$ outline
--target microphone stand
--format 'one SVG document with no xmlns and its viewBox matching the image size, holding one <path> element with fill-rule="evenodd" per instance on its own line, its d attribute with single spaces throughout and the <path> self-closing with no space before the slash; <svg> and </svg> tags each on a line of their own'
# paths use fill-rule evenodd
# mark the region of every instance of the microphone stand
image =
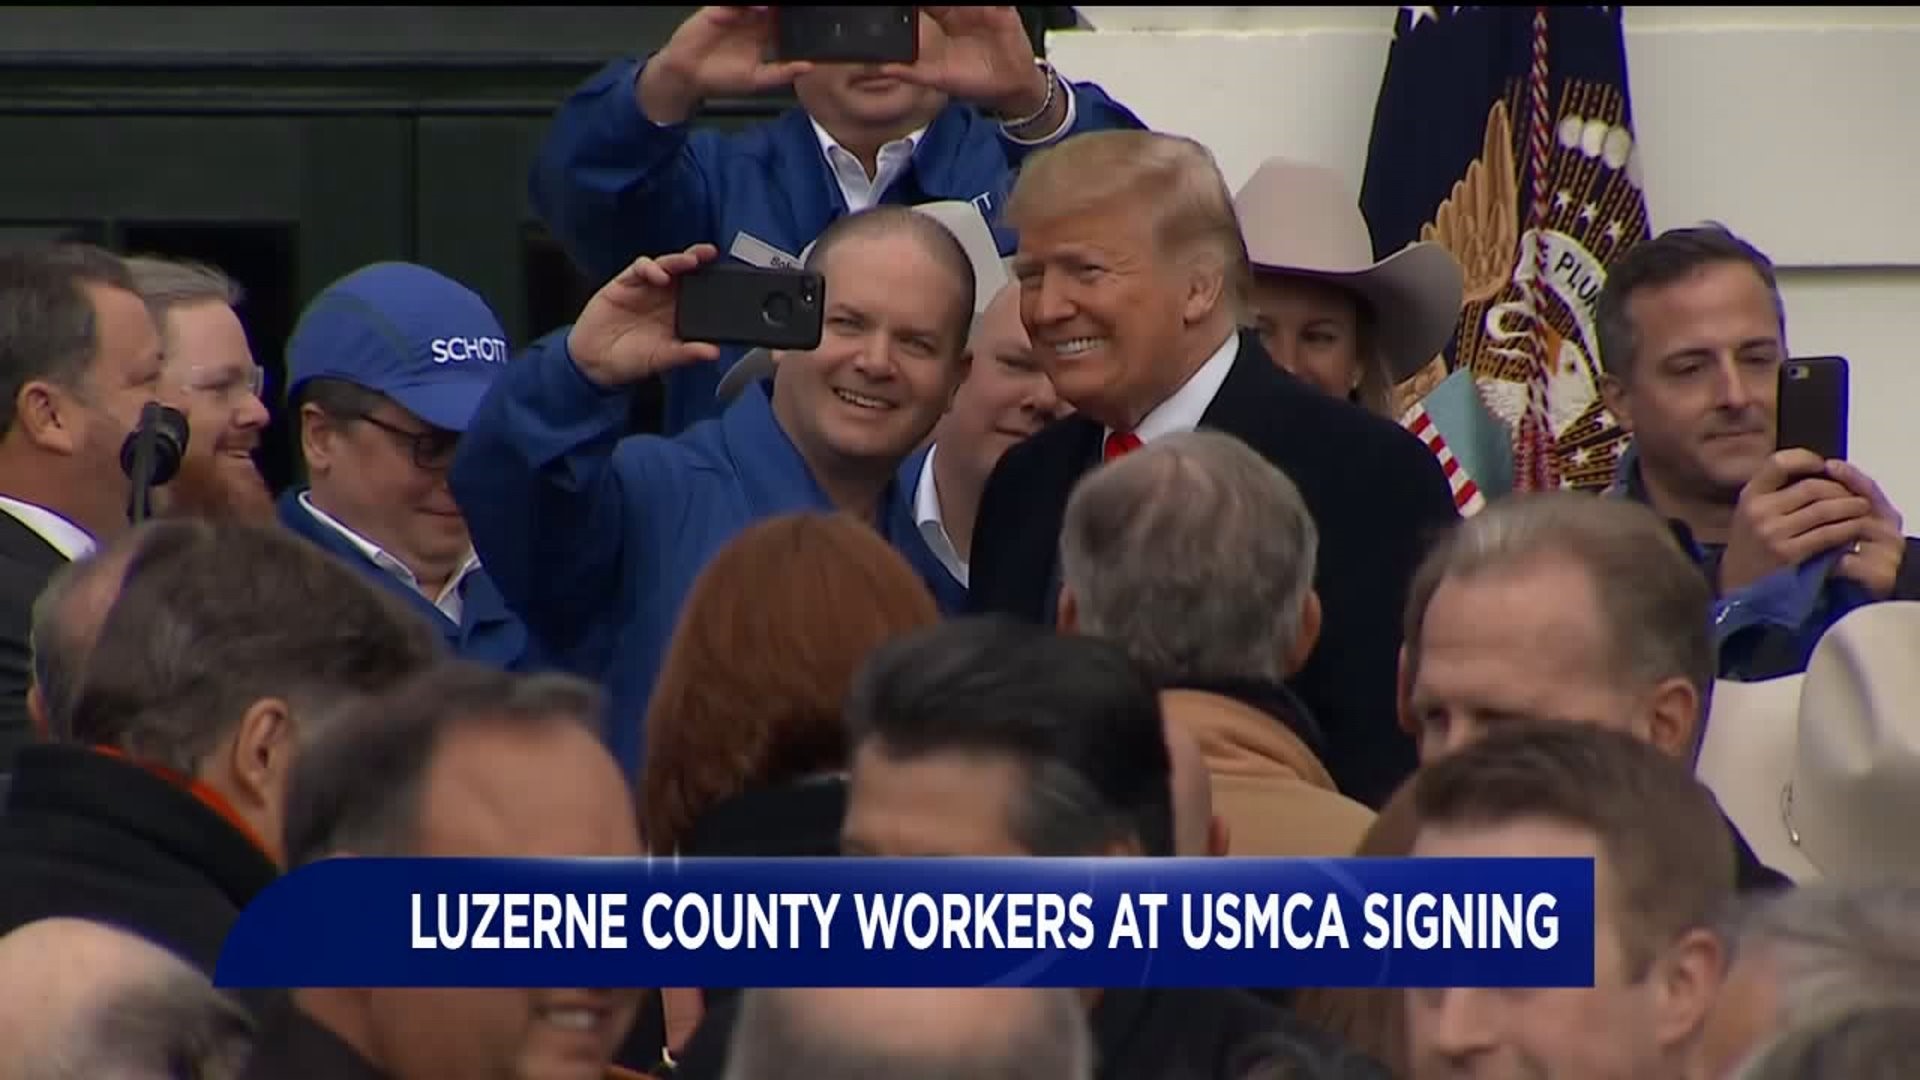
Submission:
<svg viewBox="0 0 1920 1080">
<path fill-rule="evenodd" d="M 189 436 L 188 422 L 181 412 L 156 402 L 148 402 L 143 408 L 139 423 L 123 443 L 120 455 L 122 469 L 130 481 L 128 521 L 135 525 L 152 518 L 152 494 L 154 489 L 167 483 L 177 474 Z"/>
</svg>

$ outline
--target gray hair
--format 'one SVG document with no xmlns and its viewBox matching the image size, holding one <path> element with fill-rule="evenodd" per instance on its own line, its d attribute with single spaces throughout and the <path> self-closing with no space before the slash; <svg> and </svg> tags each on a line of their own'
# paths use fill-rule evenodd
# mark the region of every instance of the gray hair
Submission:
<svg viewBox="0 0 1920 1080">
<path fill-rule="evenodd" d="M 1907 1001 L 1823 1014 L 1797 1024 L 1765 1045 L 1734 1074 L 1736 1080 L 1909 1080 L 1920 1060 L 1920 1006 Z"/>
<path fill-rule="evenodd" d="M 121 258 L 103 249 L 85 244 L 63 244 L 0 252 L 0 435 L 13 428 L 20 391 L 29 383 L 43 379 L 70 388 L 79 386 L 92 364 L 99 347 L 97 321 L 87 286 L 102 286 L 135 292 L 132 278 Z"/>
<path fill-rule="evenodd" d="M 117 990 L 86 1012 L 60 1045 L 43 1059 L 25 1061 L 19 1080 L 238 1080 L 253 1047 L 254 1027 L 250 1014 L 211 985 L 204 976 L 184 966 Z"/>
<path fill-rule="evenodd" d="M 1786 318 L 1772 262 L 1760 251 L 1719 223 L 1709 222 L 1697 226 L 1672 229 L 1634 245 L 1607 267 L 1604 284 L 1595 302 L 1595 325 L 1599 356 L 1605 373 L 1623 381 L 1630 380 L 1639 339 L 1630 312 L 1631 297 L 1639 291 L 1673 285 L 1712 265 L 1743 264 L 1753 269 L 1772 297 L 1780 331 L 1784 339 Z"/>
<path fill-rule="evenodd" d="M 288 782 L 283 839 L 290 869 L 346 851 L 362 855 L 406 855 L 415 849 L 422 791 L 435 754 L 450 732 L 484 726 L 574 723 L 597 730 L 603 699 L 594 685 L 569 675 L 516 675 L 461 661 L 446 661 L 383 694 L 357 700 L 328 715 L 295 762 Z"/>
<path fill-rule="evenodd" d="M 174 260 L 148 256 L 133 256 L 125 260 L 137 291 L 147 305 L 155 323 L 163 328 L 166 314 L 174 307 L 215 301 L 230 307 L 237 307 L 244 298 L 244 290 L 221 269 L 208 264 L 189 260 Z"/>
<path fill-rule="evenodd" d="M 32 605 L 29 638 L 32 685 L 37 688 L 50 736 L 57 741 L 70 740 L 73 709 L 84 678 L 86 661 L 96 641 L 112 601 L 108 596 L 99 607 L 80 606 L 88 590 L 108 584 L 99 580 L 111 574 L 115 591 L 130 555 L 129 547 L 120 546 L 93 553 L 59 568 L 43 588 Z"/>
<path fill-rule="evenodd" d="M 29 638 L 32 685 L 38 689 L 51 737 L 57 742 L 69 738 L 72 703 L 81 677 L 85 645 L 68 620 L 68 600 L 89 561 L 63 565 L 43 588 L 32 605 Z"/>
<path fill-rule="evenodd" d="M 1765 957 L 1777 986 L 1782 1016 L 1799 1016 L 1899 997 L 1920 1006 L 1920 880 L 1861 883 L 1812 883 L 1741 905 L 1730 922 L 1728 936 L 1735 956 L 1751 950 Z"/>
<path fill-rule="evenodd" d="M 195 776 L 249 708 L 263 699 L 282 699 L 298 717 L 310 715 L 336 701 L 383 690 L 435 660 L 444 651 L 438 633 L 404 602 L 350 567 L 281 527 L 175 518 L 144 523 L 115 546 L 127 559 L 119 593 L 97 634 L 72 704 L 71 739 L 118 749 L 131 757 Z"/>
<path fill-rule="evenodd" d="M 890 1080 L 972 1080 L 988 1076 L 1004 1080 L 1090 1080 L 1093 1074 L 1094 1049 L 1084 1008 L 1073 991 L 1064 989 L 1004 988 L 985 992 L 1025 997 L 987 1037 L 965 1039 L 965 1020 L 957 1020 L 949 1038 L 914 1038 L 883 1025 L 866 1026 L 860 1016 L 818 1022 L 829 1011 L 817 1002 L 809 1009 L 807 999 L 818 991 L 756 988 L 745 990 L 728 1050 L 725 1080 L 764 1080 L 792 1076 L 821 1078 L 886 1077 Z M 925 997 L 953 992 L 919 989 L 904 993 Z"/>
<path fill-rule="evenodd" d="M 1167 436 L 1095 471 L 1078 484 L 1067 505 L 1060 543 L 1063 580 L 1072 593 L 1084 631 L 1117 640 L 1150 675 L 1162 683 L 1221 678 L 1283 680 L 1297 641 L 1302 612 L 1313 583 L 1318 543 L 1317 527 L 1292 480 L 1240 440 L 1219 432 L 1198 431 Z"/>
<path fill-rule="evenodd" d="M 1419 669 L 1424 618 L 1434 596 L 1445 582 L 1516 572 L 1552 558 L 1568 559 L 1590 573 L 1609 644 L 1608 671 L 1638 687 L 1650 687 L 1668 678 L 1685 677 L 1696 687 L 1703 711 L 1716 673 L 1710 634 L 1711 594 L 1704 576 L 1681 549 L 1669 526 L 1648 508 L 1631 500 L 1564 491 L 1509 495 L 1455 526 L 1427 553 L 1410 586 L 1403 632 L 1410 675 Z"/>
</svg>

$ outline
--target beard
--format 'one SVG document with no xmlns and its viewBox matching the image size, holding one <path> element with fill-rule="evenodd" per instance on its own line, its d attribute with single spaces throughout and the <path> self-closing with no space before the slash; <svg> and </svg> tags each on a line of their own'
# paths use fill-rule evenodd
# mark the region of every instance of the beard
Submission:
<svg viewBox="0 0 1920 1080">
<path fill-rule="evenodd" d="M 182 461 L 178 474 L 160 492 L 160 512 L 166 516 L 203 518 L 211 520 L 262 523 L 276 521 L 277 514 L 272 495 L 252 460 L 225 455 L 190 455 Z"/>
</svg>

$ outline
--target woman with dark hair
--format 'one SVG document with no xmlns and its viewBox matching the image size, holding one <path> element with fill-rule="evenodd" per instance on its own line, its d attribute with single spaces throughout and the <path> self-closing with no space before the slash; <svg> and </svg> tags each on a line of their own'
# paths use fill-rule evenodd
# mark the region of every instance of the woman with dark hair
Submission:
<svg viewBox="0 0 1920 1080">
<path fill-rule="evenodd" d="M 1429 365 L 1450 341 L 1463 304 L 1463 276 L 1452 255 L 1438 243 L 1418 242 L 1376 261 L 1370 233 L 1354 192 L 1334 170 L 1278 158 L 1266 160 L 1234 197 L 1252 272 L 1251 294 L 1245 298 L 1248 320 L 1277 364 L 1310 384 L 1395 420 L 1402 411 L 1393 390 Z"/>
<path fill-rule="evenodd" d="M 936 603 L 919 576 L 875 530 L 848 515 L 807 513 L 765 519 L 740 533 L 713 558 L 696 579 L 678 618 L 643 724 L 646 753 L 638 786 L 640 829 L 648 852 L 662 856 L 802 857 L 837 855 L 840 823 L 845 810 L 847 751 L 841 713 L 843 702 L 867 656 L 882 643 L 940 620 Z M 667 990 L 646 1005 L 619 1059 L 622 1064 L 656 1071 L 722 991 Z"/>
</svg>

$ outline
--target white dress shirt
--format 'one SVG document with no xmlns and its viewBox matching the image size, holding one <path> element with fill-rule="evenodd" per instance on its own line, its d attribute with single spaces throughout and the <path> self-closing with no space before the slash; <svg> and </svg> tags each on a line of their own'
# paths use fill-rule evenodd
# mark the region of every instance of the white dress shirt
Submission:
<svg viewBox="0 0 1920 1080">
<path fill-rule="evenodd" d="M 933 465 L 938 448 L 937 444 L 930 449 L 923 463 L 916 488 L 914 512 L 918 530 L 936 557 L 955 579 L 964 587 L 969 584 L 969 567 L 967 561 L 962 559 L 946 528 L 937 490 Z"/>
<path fill-rule="evenodd" d="M 891 185 L 906 169 L 919 142 L 925 135 L 925 127 L 883 145 L 876 156 L 876 173 L 871 177 L 857 157 L 838 143 L 817 121 L 811 121 L 817 138 L 844 197 L 849 213 L 857 212 L 875 205 Z"/>
<path fill-rule="evenodd" d="M 464 611 L 464 601 L 459 589 L 464 579 L 480 567 L 477 554 L 470 551 L 466 560 L 456 573 L 451 576 L 438 597 L 427 596 L 414 572 L 397 558 L 314 505 L 307 490 L 298 495 L 298 503 L 319 522 L 345 538 L 379 568 L 387 572 L 427 599 L 456 625 L 460 624 Z"/>
<path fill-rule="evenodd" d="M 16 519 L 72 563 L 93 553 L 97 545 L 93 537 L 64 517 L 43 507 L 0 495 L 0 509 Z"/>
<path fill-rule="evenodd" d="M 1163 435 L 1196 430 L 1227 377 L 1237 356 L 1239 340 L 1239 333 L 1230 333 L 1226 340 L 1202 366 L 1196 370 L 1178 390 L 1143 417 L 1133 432 L 1144 445 Z M 1107 434 L 1113 434 L 1113 429 L 1108 428 Z"/>
</svg>

